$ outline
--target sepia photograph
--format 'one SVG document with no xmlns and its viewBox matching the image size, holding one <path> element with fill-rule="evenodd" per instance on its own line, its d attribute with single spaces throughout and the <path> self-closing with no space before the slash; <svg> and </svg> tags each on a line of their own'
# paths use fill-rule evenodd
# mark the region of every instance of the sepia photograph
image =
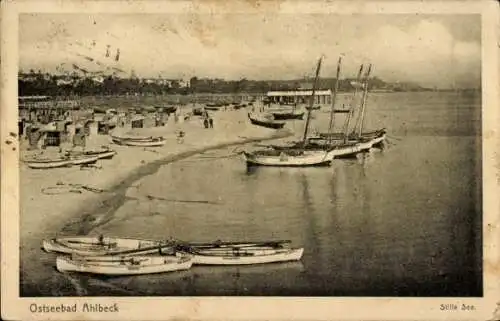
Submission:
<svg viewBox="0 0 500 321">
<path fill-rule="evenodd" d="M 445 298 L 432 306 L 445 319 L 473 318 L 481 308 L 474 299 L 486 298 L 484 250 L 493 238 L 485 239 L 486 186 L 485 165 L 492 177 L 500 177 L 483 159 L 487 144 L 497 146 L 496 142 L 484 140 L 485 99 L 484 48 L 485 22 L 481 10 L 458 12 L 385 12 L 318 10 L 300 11 L 291 5 L 250 4 L 228 8 L 214 4 L 211 10 L 193 9 L 165 10 L 123 11 L 94 9 L 78 11 L 60 4 L 60 10 L 19 11 L 8 21 L 15 21 L 16 53 L 7 73 L 2 51 L 3 77 L 8 74 L 15 108 L 8 108 L 10 129 L 2 133 L 2 161 L 5 165 L 4 149 L 15 154 L 18 217 L 8 228 L 16 230 L 15 255 L 9 260 L 18 281 L 15 291 L 27 304 L 22 313 L 33 318 L 74 318 L 88 313 L 112 318 L 123 309 L 116 301 L 91 301 L 100 297 L 123 299 L 138 297 L 154 299 L 226 297 L 347 299 L 368 298 Z M 494 301 L 480 315 L 493 315 Z M 36 301 L 56 298 L 81 301 Z M 489 215 L 498 218 L 498 207 Z M 2 182 L 2 198 L 8 184 Z"/>
</svg>

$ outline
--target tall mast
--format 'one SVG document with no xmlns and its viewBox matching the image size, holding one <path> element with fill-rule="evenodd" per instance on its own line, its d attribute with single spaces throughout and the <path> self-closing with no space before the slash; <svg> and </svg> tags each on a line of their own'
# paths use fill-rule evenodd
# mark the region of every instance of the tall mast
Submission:
<svg viewBox="0 0 500 321">
<path fill-rule="evenodd" d="M 345 122 L 343 130 L 344 136 L 344 143 L 347 143 L 348 139 L 348 135 L 349 127 L 354 111 L 353 103 L 356 96 L 359 88 L 358 86 L 360 82 L 362 74 L 363 68 L 363 64 L 361 64 L 358 73 L 356 80 L 355 86 L 355 90 L 349 104 L 349 113 Z"/>
<path fill-rule="evenodd" d="M 313 84 L 312 93 L 308 110 L 306 122 L 303 137 L 303 142 L 304 146 L 307 138 L 309 124 L 310 122 L 311 112 L 313 108 L 315 94 L 318 81 L 319 75 L 320 70 L 323 57 L 324 56 L 321 56 L 318 61 L 317 67 L 316 70 L 315 79 Z"/>
<path fill-rule="evenodd" d="M 328 133 L 331 134 L 332 132 L 333 127 L 334 123 L 335 107 L 336 98 L 338 90 L 339 84 L 340 71 L 342 59 L 341 55 L 338 60 L 336 76 L 336 78 L 333 95 L 332 100 L 330 118 Z M 332 138 L 329 134 L 329 142 L 331 142 Z"/>
<path fill-rule="evenodd" d="M 368 70 L 366 74 L 365 81 L 364 85 L 365 85 L 362 102 L 362 106 L 361 110 L 360 121 L 358 131 L 358 136 L 361 137 L 363 128 L 364 126 L 364 122 L 366 106 L 366 101 L 368 93 L 368 83 L 372 65 L 370 64 L 368 68 Z"/>
</svg>

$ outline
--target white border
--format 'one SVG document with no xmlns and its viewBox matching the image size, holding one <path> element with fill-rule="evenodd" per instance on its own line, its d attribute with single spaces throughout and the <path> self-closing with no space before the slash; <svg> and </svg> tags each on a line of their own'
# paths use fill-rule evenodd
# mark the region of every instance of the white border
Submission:
<svg viewBox="0 0 500 321">
<path fill-rule="evenodd" d="M 97 1 L 20 1 L 2 2 L 1 31 L 1 159 L 1 205 L 2 319 L 40 320 L 47 318 L 54 320 L 111 319 L 163 320 L 168 319 L 205 319 L 254 320 L 281 319 L 330 320 L 334 319 L 351 320 L 368 319 L 491 320 L 499 297 L 498 227 L 500 203 L 498 150 L 500 141 L 497 127 L 500 122 L 498 44 L 498 7 L 495 1 L 451 1 L 371 2 L 267 1 L 249 0 L 245 2 L 235 1 L 188 2 L 184 1 Z M 187 297 L 165 298 L 136 297 L 132 298 L 19 298 L 19 186 L 18 149 L 4 143 L 10 132 L 17 133 L 17 120 L 18 14 L 28 12 L 51 13 L 63 12 L 114 13 L 179 13 L 189 12 L 206 13 L 215 12 L 219 13 L 274 12 L 279 13 L 289 13 L 293 12 L 350 14 L 357 13 L 385 14 L 406 13 L 437 14 L 482 13 L 482 74 L 483 104 L 482 116 L 483 126 L 483 160 L 484 298 L 454 298 L 450 299 L 434 298 L 273 298 L 204 297 L 194 298 Z M 83 301 L 89 303 L 118 302 L 121 312 L 110 314 L 32 314 L 29 310 L 29 304 L 36 303 L 66 304 Z M 464 303 L 476 305 L 477 310 L 473 312 L 441 312 L 438 305 L 445 303 Z"/>
</svg>

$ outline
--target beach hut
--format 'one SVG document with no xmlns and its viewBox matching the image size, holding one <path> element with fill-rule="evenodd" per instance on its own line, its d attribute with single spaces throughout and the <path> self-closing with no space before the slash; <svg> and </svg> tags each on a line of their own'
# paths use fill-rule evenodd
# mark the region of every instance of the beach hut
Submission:
<svg viewBox="0 0 500 321">
<path fill-rule="evenodd" d="M 97 122 L 90 119 L 88 119 L 83 123 L 84 133 L 88 136 L 94 136 L 98 134 L 98 124 Z"/>
<path fill-rule="evenodd" d="M 147 115 L 144 118 L 143 124 L 144 128 L 148 128 L 155 127 L 156 125 L 156 115 L 152 113 Z"/>
<path fill-rule="evenodd" d="M 40 130 L 40 126 L 33 124 L 29 123 L 26 127 L 26 134 L 30 148 L 30 149 L 39 148 L 38 143 L 41 139 L 42 133 Z"/>
<path fill-rule="evenodd" d="M 40 129 L 40 142 L 39 146 L 43 147 L 41 148 L 50 146 L 55 147 L 59 147 L 61 144 L 63 140 L 63 131 L 59 128 L 55 122 L 51 122 Z"/>
<path fill-rule="evenodd" d="M 141 115 L 134 115 L 131 120 L 131 128 L 144 128 L 144 123 L 145 117 Z"/>
<path fill-rule="evenodd" d="M 93 119 L 97 126 L 97 134 L 103 135 L 107 135 L 112 127 L 114 127 L 115 126 L 111 126 L 110 121 L 111 117 L 110 114 L 94 114 L 94 115 Z"/>
</svg>

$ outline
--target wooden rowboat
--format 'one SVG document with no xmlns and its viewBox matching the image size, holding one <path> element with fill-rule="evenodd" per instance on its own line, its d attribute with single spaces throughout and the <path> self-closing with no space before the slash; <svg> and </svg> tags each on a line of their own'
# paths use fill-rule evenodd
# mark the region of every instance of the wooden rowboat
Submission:
<svg viewBox="0 0 500 321">
<path fill-rule="evenodd" d="M 80 165 L 91 164 L 96 163 L 96 162 L 99 158 L 98 156 L 88 155 L 83 155 L 79 156 L 70 157 L 72 164 L 73 165 Z"/>
<path fill-rule="evenodd" d="M 152 253 L 167 252 L 176 248 L 181 249 L 185 247 L 203 249 L 209 249 L 243 247 L 279 247 L 291 242 L 287 240 L 257 241 L 227 242 L 220 241 L 201 243 L 203 242 L 189 242 L 174 240 L 167 240 L 163 241 L 125 238 L 88 236 L 79 236 L 75 237 L 71 237 L 55 238 L 47 240 L 43 240 L 42 245 L 43 249 L 48 252 L 56 252 L 69 254 L 88 255 L 96 256 L 103 255 L 139 255 Z"/>
<path fill-rule="evenodd" d="M 68 156 L 51 159 L 32 159 L 24 161 L 28 167 L 35 169 L 48 169 L 55 168 L 66 167 L 74 165 L 79 165 L 95 163 L 99 159 L 97 156 L 87 155 L 80 155 L 76 156 Z"/>
<path fill-rule="evenodd" d="M 147 147 L 157 147 L 165 145 L 166 141 L 163 137 L 150 138 L 146 139 L 142 138 L 139 139 L 119 138 L 112 136 L 112 139 L 113 143 L 120 145 L 130 146 Z"/>
<path fill-rule="evenodd" d="M 192 266 L 193 262 L 191 257 L 182 256 L 178 257 L 170 256 L 137 256 L 125 258 L 126 257 L 110 257 L 101 260 L 82 258 L 57 257 L 56 262 L 57 270 L 61 272 L 76 272 L 109 275 L 136 275 L 160 273 L 184 270 L 188 270 Z"/>
<path fill-rule="evenodd" d="M 303 119 L 304 112 L 271 112 L 274 117 L 275 120 L 282 120 Z"/>
<path fill-rule="evenodd" d="M 99 159 L 110 159 L 114 157 L 117 154 L 116 151 L 109 149 L 99 149 L 101 150 L 96 150 L 78 151 L 71 151 L 67 154 L 72 157 L 79 156 L 79 157 L 84 156 L 95 156 Z"/>
<path fill-rule="evenodd" d="M 193 247 L 199 249 L 215 249 L 224 248 L 247 247 L 271 247 L 275 248 L 277 247 L 281 247 L 292 242 L 289 240 L 280 240 L 258 241 L 239 241 L 235 242 L 227 241 L 222 241 L 218 240 L 213 242 L 195 242 L 173 241 L 179 246 L 184 246 Z"/>
<path fill-rule="evenodd" d="M 43 240 L 42 245 L 43 249 L 48 252 L 56 252 L 69 254 L 88 255 L 111 255 L 133 250 L 149 250 L 157 252 L 160 247 L 164 246 L 168 246 L 167 242 L 148 240 L 123 238 L 103 237 L 84 236 L 82 237 L 74 237 L 56 238 L 48 240 Z"/>
<path fill-rule="evenodd" d="M 125 140 L 121 141 L 121 145 L 131 146 L 144 147 L 159 147 L 165 145 L 166 141 L 165 139 L 161 138 L 155 138 L 157 139 L 153 139 L 150 141 L 139 141 Z"/>
<path fill-rule="evenodd" d="M 83 151 L 83 155 L 93 156 L 97 156 L 99 160 L 100 159 L 110 159 L 114 157 L 117 153 L 116 151 L 109 149 L 103 149 L 99 150 L 88 150 L 84 152 Z"/>
<path fill-rule="evenodd" d="M 150 141 L 156 138 L 160 138 L 162 137 L 144 136 L 120 136 L 110 135 L 113 140 L 124 141 L 122 140 L 140 141 Z"/>
<path fill-rule="evenodd" d="M 279 166 L 296 167 L 319 166 L 329 166 L 333 159 L 334 155 L 333 155 L 327 151 L 321 150 L 305 150 L 296 152 L 295 150 L 284 150 L 280 151 L 276 150 L 261 150 L 253 153 L 243 152 L 246 163 L 251 166 Z"/>
<path fill-rule="evenodd" d="M 299 248 L 297 249 L 259 249 L 253 250 L 239 249 L 227 251 L 219 253 L 214 252 L 210 253 L 202 252 L 194 250 L 183 252 L 179 252 L 178 255 L 192 255 L 193 264 L 204 265 L 244 265 L 261 264 L 281 262 L 292 261 L 299 261 L 303 254 L 303 248 Z"/>
<path fill-rule="evenodd" d="M 65 167 L 73 165 L 73 163 L 70 159 L 66 158 L 60 158 L 58 159 L 36 159 L 26 160 L 24 161 L 28 167 L 29 167 L 33 169 L 47 169 Z"/>
</svg>

